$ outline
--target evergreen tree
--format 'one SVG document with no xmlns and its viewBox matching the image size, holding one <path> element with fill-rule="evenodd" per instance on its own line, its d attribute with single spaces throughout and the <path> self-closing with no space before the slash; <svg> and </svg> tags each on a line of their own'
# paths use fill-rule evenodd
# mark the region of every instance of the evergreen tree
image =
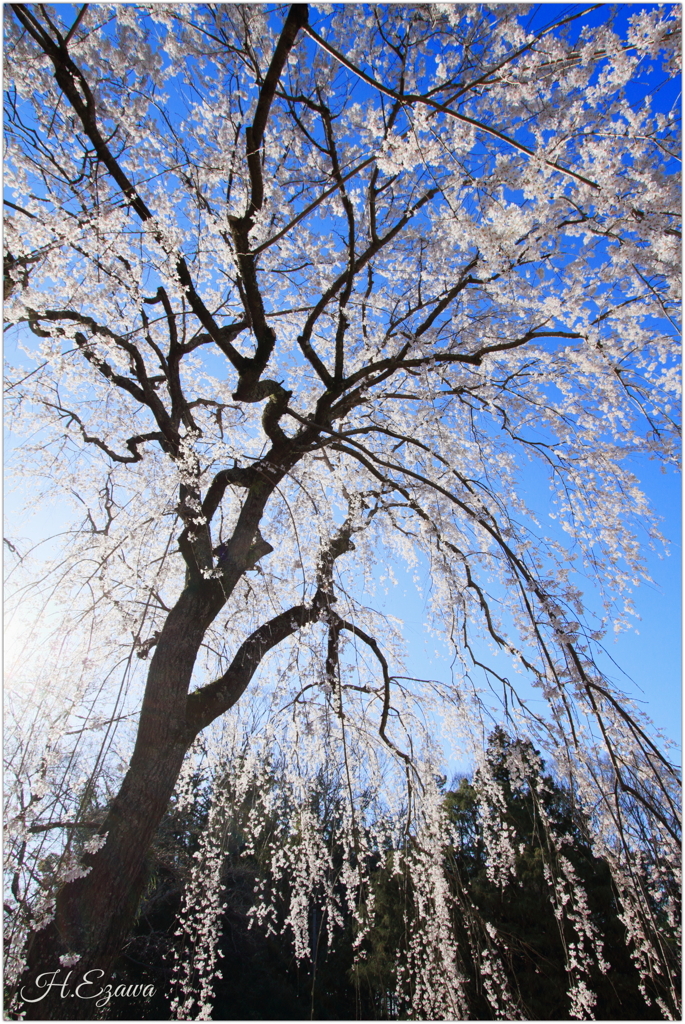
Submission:
<svg viewBox="0 0 685 1024">
<path fill-rule="evenodd" d="M 518 1016 L 527 1019 L 569 1019 L 574 945 L 578 946 L 578 895 L 567 895 L 569 873 L 585 896 L 588 917 L 596 931 L 585 979 L 596 997 L 593 1013 L 602 1020 L 651 1019 L 658 986 L 646 990 L 634 961 L 608 863 L 593 854 L 589 824 L 574 803 L 572 794 L 550 774 L 533 746 L 498 729 L 491 736 L 484 763 L 471 779 L 464 776 L 443 792 L 442 805 L 452 827 L 453 843 L 444 850 L 444 866 L 453 899 L 453 922 L 472 1020 L 493 1018 L 487 984 L 493 958 L 483 955 L 488 946 L 500 959 Z M 241 802 L 228 801 L 221 873 L 223 907 L 219 941 L 221 978 L 215 983 L 213 1019 L 402 1019 L 411 1016 L 411 991 L 417 980 L 406 968 L 418 908 L 410 870 L 397 870 L 396 849 L 378 850 L 369 869 L 371 897 L 356 918 L 340 900 L 341 913 L 331 938 L 326 925 L 327 901 L 312 899 L 308 909 L 308 956 L 297 958 L 295 941 L 285 922 L 294 882 L 286 872 L 278 881 L 276 930 L 272 932 L 255 918 L 255 890 L 275 883 L 269 874 L 268 845 L 276 830 L 266 827 L 259 848 L 246 855 L 246 833 L 251 795 Z M 117 976 L 129 983 L 154 983 L 158 994 L 144 1009 L 144 1018 L 165 1018 L 175 958 L 189 956 L 178 929 L 182 892 L 201 833 L 207 826 L 209 798 L 195 779 L 194 799 L 185 812 L 174 806 L 166 816 L 150 855 L 148 884 L 131 939 L 117 967 Z M 323 780 L 308 804 L 333 852 L 332 884 L 342 868 L 343 851 L 337 840 L 339 804 L 334 787 Z M 503 849 L 499 874 L 493 870 L 492 833 L 506 836 L 514 858 L 507 866 Z M 140 1002 L 119 1000 L 110 1015 L 125 1019 L 140 1012 Z M 661 921 L 675 968 L 678 933 Z M 373 922 L 360 944 L 355 943 L 366 910 Z M 290 841 L 296 846 L 301 837 L 293 826 Z M 298 807 L 289 805 L 294 822 Z M 280 786 L 275 773 L 270 784 Z"/>
</svg>

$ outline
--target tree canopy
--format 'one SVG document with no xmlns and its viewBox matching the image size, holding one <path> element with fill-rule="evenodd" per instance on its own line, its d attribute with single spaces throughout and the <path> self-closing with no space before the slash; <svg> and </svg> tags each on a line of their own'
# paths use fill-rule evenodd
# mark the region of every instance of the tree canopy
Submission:
<svg viewBox="0 0 685 1024">
<path fill-rule="evenodd" d="M 18 1012 L 73 1018 L 90 1006 L 24 1000 L 38 974 L 65 965 L 108 972 L 131 932 L 149 876 L 147 855 L 174 792 L 179 797 L 198 756 L 209 774 L 233 764 L 235 792 L 256 793 L 247 842 L 257 842 L 266 821 L 288 822 L 267 779 L 276 765 L 301 807 L 299 860 L 274 841 L 271 868 L 294 873 L 289 912 L 297 956 L 310 956 L 308 906 L 315 889 L 326 898 L 331 930 L 340 886 L 362 929 L 374 927 L 366 866 L 388 842 L 403 852 L 417 909 L 406 966 L 419 977 L 407 1014 L 455 1017 L 469 1012 L 444 857 L 453 833 L 438 785 L 450 744 L 486 772 L 486 737 L 497 718 L 545 751 L 588 828 L 593 855 L 607 865 L 645 995 L 664 1016 L 680 1014 L 672 954 L 662 926 L 677 910 L 671 876 L 679 855 L 679 775 L 646 717 L 601 669 L 602 639 L 625 622 L 632 588 L 646 575 L 642 541 L 659 543 L 658 521 L 634 474 L 636 457 L 677 463 L 679 211 L 677 107 L 659 101 L 678 72 L 678 9 L 670 5 L 530 11 L 518 5 L 11 5 L 5 9 L 5 318 L 20 354 L 5 387 L 18 474 L 33 481 L 29 501 L 71 510 L 68 526 L 49 546 L 26 550 L 19 527 L 9 536 L 9 610 L 23 642 L 8 700 L 9 956 Z M 398 565 L 431 572 L 424 627 L 451 651 L 452 666 L 436 679 L 409 677 L 401 609 L 382 607 L 383 580 Z M 577 916 L 577 937 L 564 952 L 573 1015 L 592 1015 L 599 942 L 570 857 L 564 894 Z M 328 882 L 332 853 L 304 800 L 324 771 L 342 793 L 336 829 L 343 850 L 335 888 Z M 208 951 L 217 946 L 218 859 L 209 847 L 187 889 L 187 913 L 203 908 Z M 504 984 L 505 943 L 495 928 L 484 942 L 492 1015 L 506 1017 L 519 1005 Z M 516 873 L 515 829 L 487 832 L 488 879 Z M 183 998 L 201 1014 L 211 1013 L 213 953 L 186 981 Z"/>
</svg>

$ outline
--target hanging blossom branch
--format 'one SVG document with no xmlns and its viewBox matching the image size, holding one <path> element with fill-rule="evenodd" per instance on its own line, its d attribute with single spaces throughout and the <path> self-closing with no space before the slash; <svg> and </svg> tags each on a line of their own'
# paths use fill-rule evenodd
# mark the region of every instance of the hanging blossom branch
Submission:
<svg viewBox="0 0 685 1024">
<path fill-rule="evenodd" d="M 318 45 L 359 78 L 385 95 L 404 104 L 421 103 L 426 105 L 437 112 L 443 113 L 461 122 L 477 128 L 506 143 L 515 149 L 531 157 L 539 157 L 535 152 L 506 134 L 491 126 L 453 110 L 449 107 L 427 97 L 408 93 L 400 95 L 377 81 L 352 63 L 334 47 L 320 36 L 311 26 L 307 25 L 304 30 Z M 596 183 L 574 171 L 546 158 L 542 158 L 544 163 L 563 174 L 600 191 L 601 187 Z"/>
</svg>

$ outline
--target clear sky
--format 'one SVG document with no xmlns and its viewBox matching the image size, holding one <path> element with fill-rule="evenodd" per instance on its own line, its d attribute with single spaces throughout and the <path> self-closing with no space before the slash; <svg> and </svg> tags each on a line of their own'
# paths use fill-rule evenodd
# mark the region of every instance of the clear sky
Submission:
<svg viewBox="0 0 685 1024">
<path fill-rule="evenodd" d="M 654 584 L 645 583 L 635 589 L 631 596 L 639 619 L 633 619 L 633 628 L 605 639 L 606 655 L 599 665 L 619 687 L 636 700 L 658 729 L 678 745 L 681 741 L 681 614 L 682 541 L 681 536 L 681 478 L 674 473 L 663 474 L 655 462 L 645 462 L 633 468 L 650 500 L 662 519 L 662 531 L 669 544 L 669 554 L 647 549 L 647 566 Z M 384 602 L 388 611 L 404 618 L 406 622 L 405 636 L 409 653 L 409 671 L 419 676 L 449 680 L 450 651 L 439 647 L 434 637 L 427 635 L 424 626 L 424 602 L 417 593 L 412 578 L 414 573 L 394 564 L 393 571 L 397 579 L 397 586 L 390 585 Z M 536 691 L 521 677 L 511 677 L 520 683 L 523 695 L 529 695 L 535 707 Z M 545 494 L 529 493 L 530 502 L 539 509 L 544 502 Z M 428 569 L 423 567 L 423 591 L 427 592 L 430 585 Z M 589 607 L 593 607 L 592 590 L 588 588 Z M 538 486 L 530 477 L 527 485 Z"/>
<path fill-rule="evenodd" d="M 644 703 L 644 709 L 670 738 L 679 742 L 681 730 L 681 501 L 680 480 L 672 474 L 662 475 L 656 463 L 644 463 L 634 468 L 654 506 L 663 518 L 663 531 L 671 543 L 671 555 L 665 559 L 650 551 L 647 563 L 655 585 L 642 585 L 632 597 L 641 621 L 635 622 L 635 629 L 621 634 L 615 642 L 609 637 L 604 668 L 616 683 Z M 423 629 L 423 605 L 408 576 L 395 566 L 398 583 L 386 597 L 387 610 L 405 618 L 411 671 L 424 676 L 429 663 L 431 672 L 442 679 L 449 677 L 449 651 L 443 660 L 434 656 L 435 642 Z M 6 504 L 9 538 L 32 544 L 54 532 L 56 523 L 64 520 L 64 510 L 52 508 L 36 509 L 34 519 L 17 521 L 18 499 L 8 493 Z M 632 102 L 639 105 L 649 93 L 655 109 L 668 110 L 674 101 L 676 85 L 662 86 L 656 65 L 651 74 L 630 86 Z M 532 7 L 526 17 L 526 27 L 535 31 L 579 9 L 579 5 L 542 4 Z M 619 5 L 617 17 L 620 28 L 637 11 L 652 5 Z M 607 18 L 604 6 L 581 19 L 586 23 L 601 22 Z M 544 505 L 544 495 L 531 493 L 531 504 L 538 508 Z M 524 485 L 534 489 L 538 485 L 532 475 L 524 478 Z M 8 354 L 13 357 L 14 339 L 8 340 Z M 8 448 L 11 455 L 13 444 L 11 438 Z"/>
</svg>

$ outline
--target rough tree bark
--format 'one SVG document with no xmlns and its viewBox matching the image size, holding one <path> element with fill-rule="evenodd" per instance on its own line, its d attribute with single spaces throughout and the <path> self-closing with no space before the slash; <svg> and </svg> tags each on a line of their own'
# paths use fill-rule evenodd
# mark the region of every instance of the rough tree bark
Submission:
<svg viewBox="0 0 685 1024">
<path fill-rule="evenodd" d="M 95 969 L 108 973 L 130 930 L 146 878 L 145 863 L 147 851 L 167 807 L 187 751 L 200 730 L 231 708 L 244 692 L 267 651 L 304 626 L 332 615 L 331 573 L 335 559 L 351 548 L 349 519 L 320 554 L 318 588 L 312 603 L 289 609 L 262 625 L 242 644 L 224 676 L 188 695 L 194 664 L 206 629 L 226 602 L 243 572 L 253 567 L 268 545 L 255 540 L 260 515 L 274 486 L 297 457 L 293 445 L 288 452 L 281 452 L 279 470 L 261 472 L 245 505 L 251 511 L 235 529 L 223 562 L 231 564 L 219 580 L 191 579 L 169 615 L 159 637 L 149 671 L 133 755 L 126 776 L 99 832 L 108 837 L 99 852 L 83 856 L 89 873 L 63 886 L 57 896 L 54 920 L 31 937 L 27 953 L 27 969 L 20 983 L 27 995 L 35 991 L 36 976 L 54 971 L 61 955 L 79 955 L 78 974 Z M 58 989 L 36 1003 L 25 1005 L 26 1019 L 44 1019 L 46 1015 L 87 1020 L 92 1011 L 84 1000 L 66 1006 Z M 271 452 L 269 462 L 272 466 L 277 453 Z"/>
</svg>

